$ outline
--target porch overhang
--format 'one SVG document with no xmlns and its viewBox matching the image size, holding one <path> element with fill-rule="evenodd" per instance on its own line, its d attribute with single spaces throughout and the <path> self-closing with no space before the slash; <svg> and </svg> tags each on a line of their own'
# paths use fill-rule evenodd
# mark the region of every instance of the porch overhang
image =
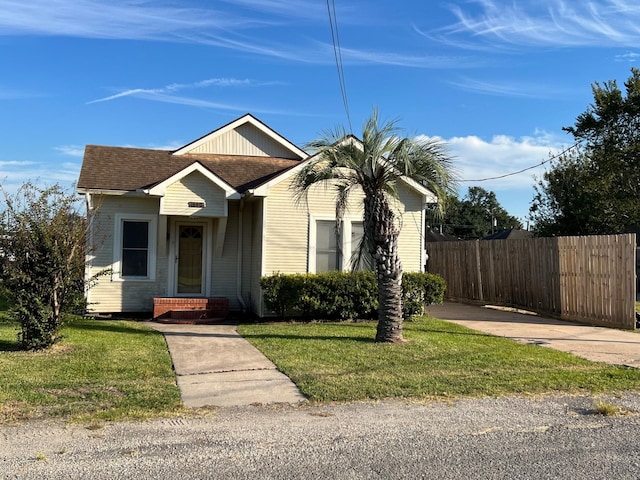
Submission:
<svg viewBox="0 0 640 480">
<path fill-rule="evenodd" d="M 198 162 L 195 162 L 184 169 L 145 191 L 148 195 L 160 197 L 160 205 L 159 214 L 166 215 L 217 218 L 228 217 L 228 200 L 241 199 L 241 194 Z"/>
<path fill-rule="evenodd" d="M 156 196 L 164 196 L 168 187 L 183 179 L 194 172 L 198 172 L 205 177 L 219 188 L 225 192 L 225 196 L 227 200 L 232 199 L 241 199 L 241 194 L 228 184 L 197 161 L 194 163 L 154 186 L 146 190 L 145 193 Z"/>
</svg>

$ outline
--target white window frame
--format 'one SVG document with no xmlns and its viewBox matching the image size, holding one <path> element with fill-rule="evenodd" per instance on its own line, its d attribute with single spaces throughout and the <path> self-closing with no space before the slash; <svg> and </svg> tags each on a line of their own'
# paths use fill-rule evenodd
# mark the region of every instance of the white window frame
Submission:
<svg viewBox="0 0 640 480">
<path fill-rule="evenodd" d="M 155 281 L 156 275 L 157 241 L 158 223 L 158 219 L 157 215 L 149 214 L 115 214 L 114 237 L 114 253 L 112 281 L 136 281 L 140 282 L 149 281 Z M 148 222 L 147 276 L 122 276 L 121 270 L 123 241 L 123 225 L 125 221 L 136 222 Z"/>
<path fill-rule="evenodd" d="M 341 243 L 338 247 L 338 264 L 340 267 L 338 271 L 351 271 L 351 257 L 352 247 L 351 243 L 352 223 L 363 223 L 362 217 L 356 216 L 345 216 L 342 222 Z M 316 266 L 316 251 L 317 221 L 331 221 L 335 223 L 335 216 L 329 215 L 309 215 L 309 237 L 308 260 L 308 273 L 317 273 Z M 348 252 L 349 258 L 345 258 L 345 252 Z"/>
</svg>

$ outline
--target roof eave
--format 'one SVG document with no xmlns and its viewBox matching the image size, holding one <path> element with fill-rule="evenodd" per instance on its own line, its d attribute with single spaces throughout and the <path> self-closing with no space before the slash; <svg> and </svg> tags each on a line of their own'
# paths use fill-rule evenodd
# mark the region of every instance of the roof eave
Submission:
<svg viewBox="0 0 640 480">
<path fill-rule="evenodd" d="M 94 195 L 100 195 L 123 196 L 125 195 L 130 196 L 144 196 L 148 195 L 145 191 L 140 189 L 134 190 L 109 189 L 99 188 L 88 188 L 80 187 L 76 189 L 78 194 L 83 195 L 88 193 Z"/>
</svg>

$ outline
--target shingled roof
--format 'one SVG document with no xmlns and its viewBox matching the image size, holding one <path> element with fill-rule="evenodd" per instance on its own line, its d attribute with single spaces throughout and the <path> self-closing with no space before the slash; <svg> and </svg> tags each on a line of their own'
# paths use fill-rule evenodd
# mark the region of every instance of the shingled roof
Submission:
<svg viewBox="0 0 640 480">
<path fill-rule="evenodd" d="M 298 160 L 274 157 L 213 154 L 194 154 L 174 155 L 174 151 L 87 145 L 77 187 L 88 190 L 107 190 L 130 191 L 149 188 L 163 181 L 197 161 L 240 193 L 263 184 L 275 176 L 299 164 Z"/>
</svg>

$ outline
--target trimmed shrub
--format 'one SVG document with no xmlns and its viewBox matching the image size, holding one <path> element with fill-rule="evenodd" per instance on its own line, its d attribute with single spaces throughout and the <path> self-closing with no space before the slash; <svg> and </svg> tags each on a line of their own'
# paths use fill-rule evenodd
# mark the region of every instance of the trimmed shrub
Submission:
<svg viewBox="0 0 640 480">
<path fill-rule="evenodd" d="M 336 272 L 317 274 L 294 274 L 286 275 L 279 273 L 270 276 L 266 276 L 261 279 L 261 284 L 264 294 L 265 306 L 283 318 L 289 316 L 309 318 L 336 319 L 375 318 L 378 304 L 376 279 L 373 272 Z"/>
<path fill-rule="evenodd" d="M 415 315 L 423 315 L 425 306 L 433 304 L 439 304 L 443 302 L 446 284 L 443 278 L 436 274 L 420 272 L 409 272 L 403 274 L 403 279 L 402 283 L 403 289 L 403 315 L 405 319 L 409 319 Z"/>
<path fill-rule="evenodd" d="M 277 314 L 281 317 L 285 317 L 288 311 L 290 311 L 297 302 L 299 293 L 295 286 L 296 282 L 293 275 L 286 275 L 279 273 L 272 274 L 274 275 L 262 277 L 260 281 L 260 285 L 263 290 L 263 296 L 266 307 Z"/>
<path fill-rule="evenodd" d="M 294 274 L 286 275 L 279 273 L 261 278 L 261 284 L 264 294 L 265 306 L 282 318 L 289 317 L 324 319 L 330 320 L 339 319 L 371 319 L 376 317 L 378 308 L 378 287 L 375 274 L 369 271 L 347 272 L 334 271 L 320 274 Z M 445 281 L 437 275 L 425 273 L 404 273 L 403 278 L 403 311 L 405 319 L 424 312 L 424 304 L 441 303 L 444 295 Z"/>
</svg>

